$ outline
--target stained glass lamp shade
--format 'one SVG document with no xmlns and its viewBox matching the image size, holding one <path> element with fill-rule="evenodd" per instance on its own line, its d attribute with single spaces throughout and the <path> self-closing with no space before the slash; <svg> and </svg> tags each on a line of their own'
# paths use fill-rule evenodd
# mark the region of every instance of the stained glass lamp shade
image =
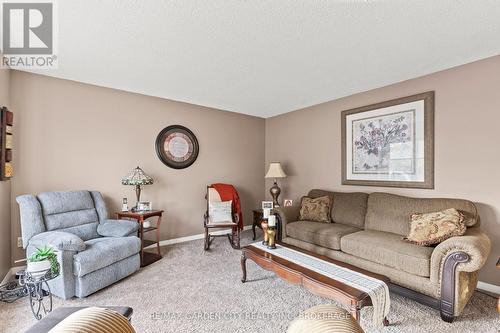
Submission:
<svg viewBox="0 0 500 333">
<path fill-rule="evenodd" d="M 141 186 L 145 185 L 149 185 L 153 184 L 153 179 L 149 176 L 148 176 L 139 166 L 134 169 L 126 176 L 122 179 L 122 185 L 130 185 L 135 186 L 136 195 L 137 199 L 137 203 L 136 208 L 137 208 L 140 201 L 141 190 Z"/>
</svg>

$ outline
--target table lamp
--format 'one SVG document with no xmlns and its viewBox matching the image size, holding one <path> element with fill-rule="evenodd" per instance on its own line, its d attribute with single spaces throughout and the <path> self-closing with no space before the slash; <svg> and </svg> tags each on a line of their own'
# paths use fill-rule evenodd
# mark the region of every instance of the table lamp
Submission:
<svg viewBox="0 0 500 333">
<path fill-rule="evenodd" d="M 281 190 L 278 185 L 277 182 L 277 178 L 284 178 L 287 176 L 286 175 L 280 163 L 281 162 L 274 162 L 270 163 L 269 168 L 266 175 L 265 174 L 265 178 L 274 178 L 274 185 L 270 188 L 270 192 L 273 198 L 273 206 L 276 207 L 280 207 L 279 203 L 278 202 L 278 197 L 281 192 Z"/>
<path fill-rule="evenodd" d="M 137 199 L 137 203 L 134 210 L 136 210 L 139 206 L 141 191 L 141 186 L 145 185 L 149 185 L 153 184 L 153 180 L 150 176 L 146 175 L 142 169 L 138 166 L 130 172 L 127 176 L 122 179 L 122 185 L 130 185 L 135 186 L 136 195 Z"/>
</svg>

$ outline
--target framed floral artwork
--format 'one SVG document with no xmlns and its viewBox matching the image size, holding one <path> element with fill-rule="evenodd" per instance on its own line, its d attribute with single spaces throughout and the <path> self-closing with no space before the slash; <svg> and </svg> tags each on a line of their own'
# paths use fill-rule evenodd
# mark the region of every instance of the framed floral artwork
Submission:
<svg viewBox="0 0 500 333">
<path fill-rule="evenodd" d="M 424 93 L 344 111 L 340 114 L 342 118 L 342 184 L 349 185 L 380 186 L 387 187 L 434 188 L 434 91 Z"/>
</svg>

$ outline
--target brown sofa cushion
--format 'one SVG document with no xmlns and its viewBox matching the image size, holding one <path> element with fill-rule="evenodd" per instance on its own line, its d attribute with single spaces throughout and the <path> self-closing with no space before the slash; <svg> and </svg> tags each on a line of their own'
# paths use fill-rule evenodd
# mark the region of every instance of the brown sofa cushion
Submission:
<svg viewBox="0 0 500 333">
<path fill-rule="evenodd" d="M 334 222 L 340 223 L 357 227 L 363 228 L 365 223 L 365 218 L 367 207 L 368 193 L 355 192 L 351 193 L 334 192 L 334 199 L 332 213 L 332 218 Z"/>
<path fill-rule="evenodd" d="M 424 277 L 430 277 L 430 259 L 433 251 L 433 247 L 424 247 L 405 242 L 400 235 L 385 232 L 369 230 L 364 230 L 341 237 L 341 250 L 346 253 L 384 265 L 404 271 L 408 273 Z"/>
<path fill-rule="evenodd" d="M 342 224 L 354 226 L 360 228 L 364 228 L 366 209 L 367 211 L 367 206 L 368 194 L 360 192 L 333 192 L 317 189 L 313 189 L 308 194 L 308 196 L 314 198 L 326 195 L 332 196 L 333 200 L 331 215 L 333 221 Z"/>
<path fill-rule="evenodd" d="M 478 220 L 478 215 L 477 210 L 474 204 L 468 200 L 454 199 L 422 198 L 414 198 L 385 193 L 371 193 L 368 198 L 368 207 L 365 222 L 365 229 L 389 232 L 405 236 L 409 233 L 410 229 L 409 216 L 415 212 L 422 213 L 429 213 L 444 210 L 453 207 L 465 214 L 466 218 L 465 222 L 467 226 L 472 226 L 476 224 Z"/>
<path fill-rule="evenodd" d="M 325 223 L 309 221 L 297 221 L 286 225 L 286 235 L 299 240 L 335 250 L 340 250 L 340 241 L 343 236 L 359 231 L 361 229 L 354 227 L 337 223 Z"/>
</svg>

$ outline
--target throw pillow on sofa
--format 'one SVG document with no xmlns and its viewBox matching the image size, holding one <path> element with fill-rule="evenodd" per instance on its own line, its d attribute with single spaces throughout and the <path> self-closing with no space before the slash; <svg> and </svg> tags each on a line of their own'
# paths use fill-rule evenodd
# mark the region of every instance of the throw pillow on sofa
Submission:
<svg viewBox="0 0 500 333">
<path fill-rule="evenodd" d="M 313 221 L 318 222 L 323 222 L 327 223 L 331 222 L 330 210 L 331 204 L 331 200 L 329 196 L 324 196 L 316 198 L 312 198 L 304 196 L 301 201 L 301 206 L 299 216 L 299 220 Z"/>
<path fill-rule="evenodd" d="M 449 238 L 456 236 L 460 236 L 464 234 L 466 230 L 466 226 L 464 222 L 464 215 L 455 208 L 451 208 L 442 211 L 423 214 L 412 214 L 410 217 L 410 231 L 408 236 L 404 238 L 405 240 L 415 244 L 424 246 L 435 245 Z"/>
</svg>

